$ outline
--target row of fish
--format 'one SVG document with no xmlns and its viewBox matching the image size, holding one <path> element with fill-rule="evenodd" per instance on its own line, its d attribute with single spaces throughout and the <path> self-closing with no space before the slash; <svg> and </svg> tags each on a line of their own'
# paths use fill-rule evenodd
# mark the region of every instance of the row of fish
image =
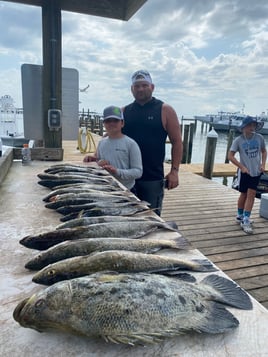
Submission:
<svg viewBox="0 0 268 357">
<path fill-rule="evenodd" d="M 151 214 L 147 203 L 138 201 L 133 195 L 126 191 L 103 169 L 74 165 L 63 164 L 52 166 L 39 176 L 41 185 L 50 188 L 51 192 L 43 199 L 47 208 L 53 209 L 63 215 L 60 220 L 65 223 L 59 224 L 54 230 L 24 237 L 19 242 L 26 247 L 40 251 L 24 265 L 27 269 L 38 270 L 33 277 L 33 282 L 50 286 L 19 303 L 13 314 L 14 319 L 23 326 L 43 331 L 51 327 L 88 336 L 100 336 L 108 341 L 133 345 L 153 343 L 189 331 L 220 333 L 238 326 L 239 322 L 223 305 L 227 305 L 241 309 L 252 309 L 252 304 L 248 295 L 233 282 L 217 275 L 211 274 L 198 284 L 195 277 L 184 271 L 211 272 L 218 270 L 207 260 L 186 260 L 171 256 L 160 254 L 162 249 L 187 249 L 191 248 L 186 240 L 178 234 L 177 228 Z M 158 238 L 147 237 L 148 233 L 161 231 L 164 237 Z M 169 238 L 165 232 L 177 232 L 176 237 Z"/>
</svg>

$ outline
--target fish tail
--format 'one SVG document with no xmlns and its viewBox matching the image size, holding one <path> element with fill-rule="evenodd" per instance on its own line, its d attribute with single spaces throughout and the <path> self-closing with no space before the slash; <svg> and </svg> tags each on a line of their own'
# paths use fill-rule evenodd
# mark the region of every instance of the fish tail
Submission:
<svg viewBox="0 0 268 357">
<path fill-rule="evenodd" d="M 202 283 L 211 287 L 215 291 L 216 295 L 214 298 L 217 301 L 233 307 L 245 310 L 250 310 L 253 308 L 251 299 L 250 298 L 246 291 L 245 291 L 233 281 L 223 277 L 213 274 L 203 278 Z"/>
</svg>

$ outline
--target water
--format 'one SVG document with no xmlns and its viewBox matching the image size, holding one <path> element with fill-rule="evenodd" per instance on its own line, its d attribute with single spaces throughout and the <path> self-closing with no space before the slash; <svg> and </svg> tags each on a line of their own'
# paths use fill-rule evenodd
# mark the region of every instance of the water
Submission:
<svg viewBox="0 0 268 357">
<path fill-rule="evenodd" d="M 198 121 L 197 124 L 196 132 L 194 133 L 193 142 L 192 152 L 191 163 L 204 163 L 207 139 L 207 135 L 209 131 L 208 127 L 204 126 L 203 132 L 201 132 L 201 122 Z M 217 132 L 218 136 L 217 140 L 215 158 L 214 163 L 225 163 L 226 154 L 228 141 L 228 131 L 224 132 Z M 227 181 L 222 177 L 213 178 L 213 181 L 215 181 L 226 184 L 226 185 L 231 186 L 233 178 L 228 176 Z M 166 160 L 171 160 L 171 145 L 166 143 Z M 268 135 L 263 135 L 267 147 L 268 149 Z M 188 124 L 193 122 L 184 120 L 182 124 Z M 238 136 L 240 132 L 236 132 L 234 136 Z"/>
</svg>

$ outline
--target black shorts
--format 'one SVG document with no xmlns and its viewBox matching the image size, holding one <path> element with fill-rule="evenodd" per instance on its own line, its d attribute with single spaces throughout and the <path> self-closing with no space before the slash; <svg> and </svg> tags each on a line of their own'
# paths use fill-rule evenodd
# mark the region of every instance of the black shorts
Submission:
<svg viewBox="0 0 268 357">
<path fill-rule="evenodd" d="M 246 173 L 240 173 L 239 190 L 239 192 L 245 193 L 248 189 L 257 190 L 257 188 L 260 178 L 261 175 L 252 177 Z"/>
</svg>

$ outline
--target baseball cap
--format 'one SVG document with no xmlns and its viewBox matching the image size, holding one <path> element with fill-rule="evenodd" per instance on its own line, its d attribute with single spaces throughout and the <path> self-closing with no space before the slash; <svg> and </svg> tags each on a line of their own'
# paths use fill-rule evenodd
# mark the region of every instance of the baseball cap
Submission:
<svg viewBox="0 0 268 357">
<path fill-rule="evenodd" d="M 256 129 L 254 130 L 258 131 L 261 130 L 264 124 L 264 122 L 259 121 L 254 117 L 250 116 L 246 116 L 242 121 L 238 128 L 241 131 L 248 125 L 252 123 L 255 123 L 256 125 Z"/>
<path fill-rule="evenodd" d="M 137 70 L 132 76 L 132 84 L 133 84 L 140 81 L 145 81 L 151 84 L 152 84 L 152 79 L 150 73 L 146 70 Z"/>
<path fill-rule="evenodd" d="M 111 118 L 112 118 L 120 120 L 124 120 L 123 114 L 121 108 L 116 106 L 109 106 L 105 108 L 103 112 L 103 120 L 105 120 Z"/>
</svg>

